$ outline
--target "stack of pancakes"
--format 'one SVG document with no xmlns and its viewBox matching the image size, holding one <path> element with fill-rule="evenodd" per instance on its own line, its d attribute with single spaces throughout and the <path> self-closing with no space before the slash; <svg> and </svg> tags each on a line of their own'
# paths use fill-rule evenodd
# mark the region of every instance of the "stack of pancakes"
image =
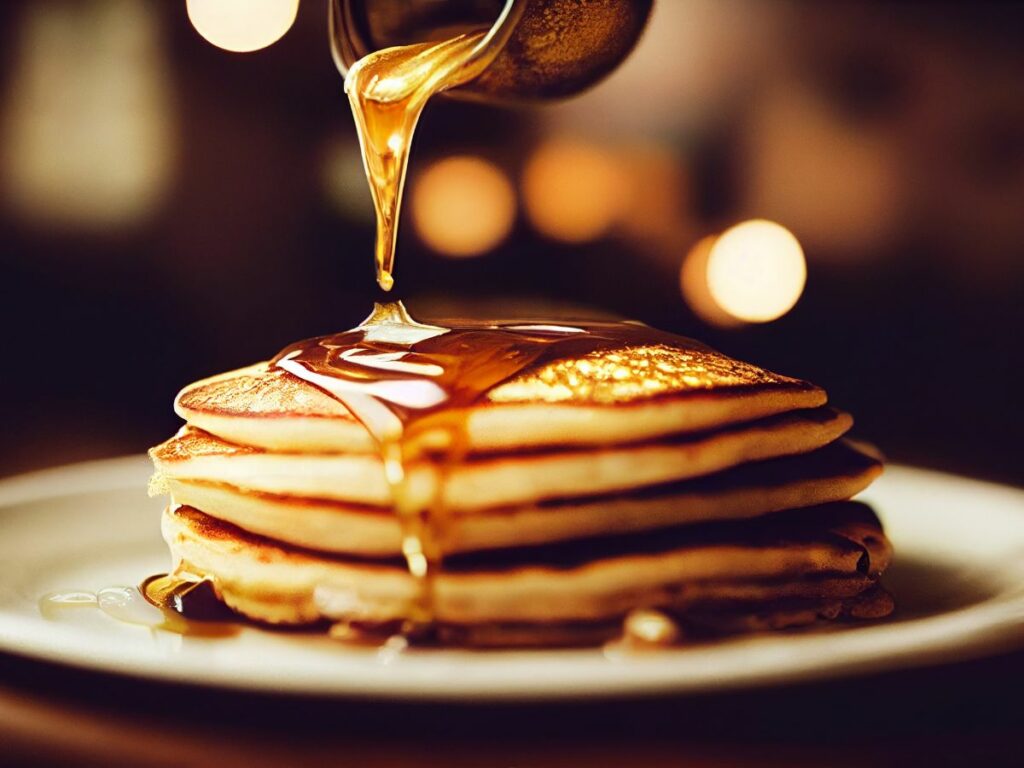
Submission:
<svg viewBox="0 0 1024 768">
<path fill-rule="evenodd" d="M 432 579 L 432 615 L 441 638 L 472 644 L 596 643 L 617 635 L 632 611 L 652 609 L 673 618 L 687 635 L 779 628 L 844 617 L 871 618 L 887 615 L 893 604 L 877 581 L 890 560 L 890 548 L 877 517 L 864 505 L 848 501 L 881 473 L 881 462 L 871 451 L 842 438 L 853 422 L 849 415 L 828 407 L 822 388 L 739 362 L 680 337 L 670 344 L 599 350 L 577 359 L 549 361 L 489 390 L 464 415 L 465 454 L 452 466 L 436 472 L 437 454 L 426 444 L 406 469 L 408 494 L 442 500 L 443 567 Z M 366 430 L 336 398 L 268 362 L 194 383 L 179 393 L 174 408 L 188 422 L 176 436 L 152 450 L 158 488 L 173 499 L 163 517 L 163 531 L 179 571 L 211 580 L 220 600 L 247 617 L 276 624 L 355 623 L 381 625 L 408 617 L 420 587 L 402 557 L 402 531 L 377 447 Z"/>
</svg>

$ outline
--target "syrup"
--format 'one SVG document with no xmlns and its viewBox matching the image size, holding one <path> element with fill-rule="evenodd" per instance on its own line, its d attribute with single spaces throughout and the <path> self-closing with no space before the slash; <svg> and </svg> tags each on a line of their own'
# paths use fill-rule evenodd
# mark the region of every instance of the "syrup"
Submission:
<svg viewBox="0 0 1024 768">
<path fill-rule="evenodd" d="M 377 304 L 368 319 L 350 331 L 300 342 L 281 351 L 272 364 L 317 387 L 346 406 L 374 438 L 402 533 L 402 554 L 417 587 L 415 599 L 403 616 L 393 617 L 403 625 L 399 634 L 386 641 L 381 651 L 385 663 L 403 651 L 410 639 L 423 639 L 433 634 L 436 578 L 442 566 L 446 532 L 445 480 L 450 469 L 464 459 L 468 450 L 468 409 L 494 388 L 535 366 L 556 360 L 577 360 L 602 349 L 657 344 L 659 333 L 634 323 L 488 322 L 458 321 L 435 325 L 415 321 L 400 302 Z M 392 289 L 397 231 L 412 138 L 419 118 L 431 96 L 469 82 L 484 72 L 500 51 L 511 29 L 502 25 L 506 12 L 491 30 L 464 34 L 446 41 L 388 48 L 366 55 L 350 68 L 345 81 L 376 213 L 377 231 L 375 261 L 377 283 L 385 291 Z M 142 585 L 142 593 L 158 608 L 188 617 L 191 612 L 201 611 L 197 581 L 171 575 L 150 579 Z M 410 464 L 416 460 L 430 469 L 429 492 L 410 487 Z M 364 631 L 342 620 L 330 631 L 338 638 L 361 638 Z M 213 588 L 206 588 L 211 599 L 217 600 Z"/>
<path fill-rule="evenodd" d="M 229 623 L 237 620 L 237 615 L 221 602 L 216 593 L 212 581 L 189 574 L 172 573 L 154 575 L 142 582 L 138 591 L 147 602 L 161 611 L 164 617 L 161 628 L 192 635 L 218 636 L 238 630 Z"/>
<path fill-rule="evenodd" d="M 45 619 L 57 620 L 65 611 L 86 608 L 98 608 L 98 598 L 95 592 L 80 590 L 61 590 L 46 594 L 39 599 L 38 604 L 39 612 Z"/>
<path fill-rule="evenodd" d="M 86 608 L 97 610 L 118 621 L 181 635 L 204 637 L 222 637 L 237 634 L 238 626 L 229 622 L 237 617 L 218 600 L 209 581 L 165 575 L 150 577 L 138 587 L 119 586 L 107 587 L 95 592 L 83 590 L 64 590 L 44 595 L 39 601 L 40 615 L 50 620 L 59 620 L 66 611 Z"/>
<path fill-rule="evenodd" d="M 465 83 L 481 74 L 497 54 L 499 47 L 488 44 L 489 33 L 477 32 L 462 35 L 447 41 L 389 48 L 371 54 L 353 64 L 345 79 L 345 88 L 350 100 L 376 215 L 377 229 L 375 256 L 377 283 L 388 292 L 394 284 L 393 271 L 400 209 L 412 139 L 419 118 L 430 97 L 442 91 Z"/>
<path fill-rule="evenodd" d="M 405 617 L 404 635 L 428 635 L 434 616 L 434 582 L 442 561 L 444 545 L 444 482 L 448 469 L 462 460 L 467 449 L 464 409 L 492 387 L 521 371 L 551 347 L 587 332 L 576 328 L 535 331 L 494 325 L 438 326 L 416 322 L 399 302 L 375 306 L 374 312 L 353 331 L 303 342 L 283 350 L 274 364 L 337 398 L 361 421 L 375 440 L 402 531 L 402 552 L 410 574 L 418 583 L 417 596 Z M 431 96 L 477 78 L 495 58 L 508 31 L 501 23 L 505 13 L 492 30 L 464 34 L 443 42 L 387 48 L 368 55 L 351 66 L 345 81 L 376 214 L 377 234 L 375 249 L 376 279 L 383 291 L 391 290 L 400 210 L 412 139 L 419 118 Z M 425 497 L 410 489 L 408 465 L 418 454 L 418 436 L 429 431 L 441 438 L 442 454 L 431 462 L 431 489 Z"/>
<path fill-rule="evenodd" d="M 442 566 L 447 520 L 443 487 L 449 470 L 463 460 L 468 449 L 467 421 L 470 407 L 492 390 L 523 372 L 552 360 L 577 359 L 596 351 L 651 343 L 659 334 L 646 326 L 628 322 L 565 323 L 556 321 L 510 322 L 460 320 L 428 325 L 412 318 L 401 302 L 379 304 L 365 321 L 350 331 L 303 341 L 284 349 L 272 363 L 339 400 L 365 427 L 375 440 L 402 531 L 402 551 L 410 574 L 418 582 L 417 597 L 405 618 L 407 634 L 426 635 L 434 618 L 434 582 Z M 421 461 L 430 471 L 429 494 L 409 487 L 409 463 Z"/>
<path fill-rule="evenodd" d="M 640 654 L 681 646 L 687 642 L 687 636 L 678 620 L 665 612 L 655 609 L 633 609 L 623 618 L 619 635 L 605 643 L 602 648 L 603 656 L 610 661 L 628 661 Z"/>
</svg>

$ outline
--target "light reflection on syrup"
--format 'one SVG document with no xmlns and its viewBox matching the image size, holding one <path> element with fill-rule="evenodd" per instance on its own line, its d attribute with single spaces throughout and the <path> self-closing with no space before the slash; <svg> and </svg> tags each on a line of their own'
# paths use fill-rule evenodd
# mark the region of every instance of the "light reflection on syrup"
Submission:
<svg viewBox="0 0 1024 768">
<path fill-rule="evenodd" d="M 403 634 L 394 634 L 387 638 L 378 649 L 377 654 L 377 659 L 380 664 L 385 665 L 389 665 L 396 661 L 409 647 L 410 644 L 408 635 Z"/>
<path fill-rule="evenodd" d="M 163 616 L 158 628 L 189 636 L 222 637 L 235 634 L 239 631 L 238 616 L 220 601 L 210 580 L 197 577 L 191 574 L 170 573 L 154 575 L 143 581 L 135 593 L 149 605 L 156 608 Z"/>
<path fill-rule="evenodd" d="M 62 590 L 49 593 L 41 597 L 38 602 L 38 607 L 41 615 L 46 619 L 55 620 L 59 618 L 64 611 L 85 608 L 98 608 L 98 598 L 95 592 L 79 590 Z"/>
<path fill-rule="evenodd" d="M 651 609 L 635 609 L 626 615 L 622 623 L 622 628 L 620 636 L 606 643 L 603 648 L 603 653 L 606 658 L 613 661 L 624 659 L 639 653 L 668 648 L 682 644 L 685 640 L 685 634 L 678 621 L 662 611 Z"/>
</svg>

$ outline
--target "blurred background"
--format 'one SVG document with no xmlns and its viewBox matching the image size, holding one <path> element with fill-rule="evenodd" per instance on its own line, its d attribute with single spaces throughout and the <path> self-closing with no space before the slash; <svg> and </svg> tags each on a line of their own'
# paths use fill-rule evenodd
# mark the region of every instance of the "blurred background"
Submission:
<svg viewBox="0 0 1024 768">
<path fill-rule="evenodd" d="M 826 386 L 835 403 L 856 413 L 859 435 L 877 442 L 892 459 L 1021 484 L 1021 330 L 1024 308 L 1024 5 L 1005 3 L 767 2 L 763 0 L 660 0 L 636 52 L 612 77 L 573 101 L 514 111 L 443 99 L 429 105 L 416 138 L 400 239 L 395 293 L 421 313 L 455 314 L 470 306 L 503 314 L 559 302 L 616 313 L 705 340 L 723 351 Z M 230 53 L 200 37 L 181 3 L 152 0 L 11 0 L 0 5 L 0 245 L 4 365 L 0 388 L 0 474 L 143 450 L 178 428 L 170 403 L 178 388 L 196 378 L 263 359 L 297 338 L 341 330 L 361 321 L 378 295 L 372 273 L 373 215 L 342 80 L 329 58 L 324 0 L 304 0 L 280 41 L 253 53 Z"/>
</svg>

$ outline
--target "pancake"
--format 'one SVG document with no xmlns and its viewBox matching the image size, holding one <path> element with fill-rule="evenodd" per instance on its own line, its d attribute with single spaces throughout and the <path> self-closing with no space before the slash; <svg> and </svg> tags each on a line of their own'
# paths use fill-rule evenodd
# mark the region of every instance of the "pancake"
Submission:
<svg viewBox="0 0 1024 768">
<path fill-rule="evenodd" d="M 836 440 L 853 425 L 850 415 L 828 408 L 788 413 L 716 431 L 676 437 L 669 440 L 631 445 L 510 454 L 466 460 L 446 471 L 440 496 L 448 512 L 519 505 L 553 499 L 588 497 L 703 476 L 748 462 L 812 451 Z M 273 453 L 257 448 L 229 443 L 200 430 L 188 426 L 175 437 L 150 451 L 159 474 L 169 479 L 219 483 L 270 494 L 334 500 L 376 506 L 392 504 L 392 490 L 385 478 L 383 461 L 378 455 Z M 406 469 L 407 493 L 414 504 L 426 504 L 435 497 L 434 486 L 439 474 L 432 467 L 412 462 Z"/>
<path fill-rule="evenodd" d="M 730 358 L 689 339 L 665 335 L 672 343 L 593 352 L 578 359 L 555 361 L 527 371 L 490 390 L 466 415 L 466 444 L 471 452 L 532 448 L 546 446 L 616 444 L 649 440 L 671 434 L 703 431 L 795 410 L 824 406 L 826 392 L 810 383 L 783 376 Z M 175 410 L 187 423 L 231 442 L 283 452 L 320 452 L 376 453 L 376 445 L 367 431 L 337 399 L 288 372 L 264 363 L 201 380 L 181 390 L 175 401 Z M 422 442 L 434 446 L 443 436 L 426 431 Z"/>
<path fill-rule="evenodd" d="M 591 536 L 615 534 L 717 520 L 754 517 L 781 510 L 806 507 L 848 499 L 865 488 L 881 471 L 881 462 L 872 452 L 843 439 L 812 453 L 744 465 L 708 477 L 608 496 L 483 510 L 464 510 L 445 521 L 444 552 L 457 552 L 538 544 Z M 362 506 L 344 502 L 262 493 L 219 483 L 169 479 L 168 488 L 174 503 L 196 508 L 247 531 L 301 547 L 368 556 L 397 556 L 401 550 L 401 526 L 390 508 Z"/>
<path fill-rule="evenodd" d="M 441 625 L 536 624 L 613 621 L 638 607 L 678 610 L 721 603 L 768 603 L 785 599 L 845 600 L 871 589 L 892 555 L 877 519 L 865 505 L 837 503 L 811 509 L 777 513 L 760 519 L 695 525 L 655 532 L 451 557 L 434 582 L 434 614 Z M 418 592 L 416 582 L 399 559 L 371 560 L 302 549 L 250 534 L 189 507 L 169 508 L 163 517 L 163 534 L 180 569 L 212 580 L 224 603 L 251 618 L 272 623 L 305 624 L 327 619 L 384 622 L 405 617 Z"/>
<path fill-rule="evenodd" d="M 193 593 L 197 579 L 210 582 L 202 593 L 257 621 L 286 625 L 326 625 L 336 637 L 373 630 L 480 645 L 575 644 L 615 636 L 637 610 L 660 610 L 696 633 L 789 627 L 825 619 L 882 616 L 892 607 L 877 582 L 892 553 L 877 518 L 865 506 L 847 502 L 881 473 L 878 455 L 842 438 L 853 424 L 850 415 L 827 406 L 823 389 L 722 355 L 701 344 L 630 322 L 455 321 L 433 326 L 414 320 L 400 303 L 381 304 L 355 329 L 295 343 L 267 362 L 204 380 L 182 389 L 174 406 L 187 423 L 174 437 L 150 451 L 157 470 L 151 490 L 172 496 L 161 523 L 176 569 L 145 593 L 161 606 L 189 613 L 173 595 Z"/>
</svg>

